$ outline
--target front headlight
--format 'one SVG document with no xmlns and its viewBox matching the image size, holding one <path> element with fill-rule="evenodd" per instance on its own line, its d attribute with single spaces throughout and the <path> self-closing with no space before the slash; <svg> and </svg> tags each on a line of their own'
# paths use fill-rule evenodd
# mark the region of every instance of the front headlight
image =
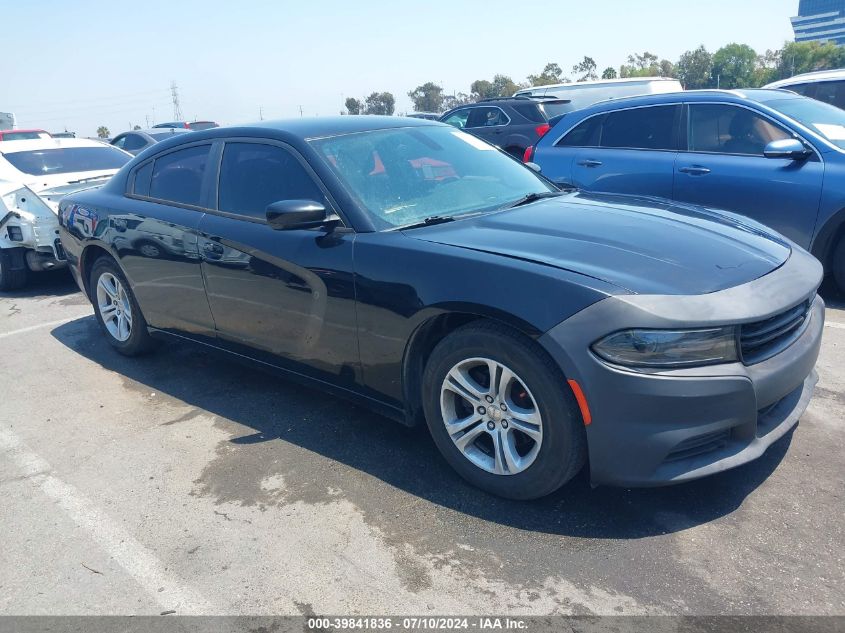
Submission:
<svg viewBox="0 0 845 633">
<path fill-rule="evenodd" d="M 709 329 L 693 330 L 669 330 L 631 329 L 613 333 L 593 344 L 592 349 L 601 358 L 611 363 L 631 367 L 654 368 L 672 368 L 734 362 L 738 360 L 735 326 Z"/>
</svg>

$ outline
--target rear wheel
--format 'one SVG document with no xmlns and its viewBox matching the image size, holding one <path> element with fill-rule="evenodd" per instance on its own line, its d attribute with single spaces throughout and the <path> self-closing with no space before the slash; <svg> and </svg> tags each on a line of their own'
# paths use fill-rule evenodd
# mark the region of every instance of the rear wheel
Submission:
<svg viewBox="0 0 845 633">
<path fill-rule="evenodd" d="M 23 249 L 16 248 L 14 249 L 0 249 L 0 291 L 6 291 L 18 289 L 26 285 L 28 273 L 28 271 L 23 260 Z"/>
<path fill-rule="evenodd" d="M 835 280 L 840 292 L 845 293 L 845 235 L 840 240 L 834 252 L 832 260 L 832 270 Z"/>
<path fill-rule="evenodd" d="M 96 317 L 110 344 L 124 355 L 133 356 L 147 352 L 153 347 L 153 341 L 148 332 L 146 322 L 129 285 L 122 272 L 111 257 L 100 257 L 92 267 L 89 286 Z"/>
<path fill-rule="evenodd" d="M 577 405 L 558 368 L 533 341 L 495 323 L 472 324 L 457 329 L 437 345 L 426 366 L 423 385 L 426 420 L 434 441 L 449 464 L 469 482 L 493 494 L 514 499 L 533 499 L 549 494 L 564 484 L 578 472 L 586 461 L 586 438 Z"/>
</svg>

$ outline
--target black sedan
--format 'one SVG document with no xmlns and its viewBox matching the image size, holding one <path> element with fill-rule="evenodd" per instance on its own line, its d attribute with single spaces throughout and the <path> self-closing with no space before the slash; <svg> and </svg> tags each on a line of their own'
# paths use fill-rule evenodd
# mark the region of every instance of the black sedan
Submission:
<svg viewBox="0 0 845 633">
<path fill-rule="evenodd" d="M 407 425 L 425 422 L 445 459 L 467 480 L 497 495 L 531 499 L 551 493 L 588 463 L 593 484 L 650 485 L 679 482 L 727 469 L 754 459 L 796 424 L 812 396 L 825 307 L 816 293 L 823 273 L 820 264 L 803 250 L 757 224 L 737 216 L 655 200 L 560 191 L 525 166 L 473 136 L 437 122 L 369 116 L 275 122 L 194 132 L 158 143 L 135 158 L 102 189 L 70 195 L 60 203 L 61 239 L 76 281 L 92 302 L 104 334 L 117 350 L 130 356 L 150 350 L 154 338 L 189 340 L 358 401 Z"/>
</svg>

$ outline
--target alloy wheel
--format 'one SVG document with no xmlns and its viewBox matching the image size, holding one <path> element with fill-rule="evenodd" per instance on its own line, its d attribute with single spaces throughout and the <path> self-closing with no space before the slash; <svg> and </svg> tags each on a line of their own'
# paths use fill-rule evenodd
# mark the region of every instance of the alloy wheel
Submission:
<svg viewBox="0 0 845 633">
<path fill-rule="evenodd" d="M 123 342 L 129 339 L 131 332 L 133 315 L 130 300 L 119 279 L 111 273 L 105 272 L 99 277 L 96 289 L 97 307 L 103 322 L 110 335 L 118 341 Z"/>
<path fill-rule="evenodd" d="M 459 451 L 472 463 L 485 471 L 499 475 L 513 475 L 525 471 L 536 459 L 543 440 L 543 422 L 535 399 L 522 379 L 507 366 L 490 358 L 469 358 L 454 365 L 443 380 L 440 401 L 442 418 L 448 434 Z"/>
</svg>

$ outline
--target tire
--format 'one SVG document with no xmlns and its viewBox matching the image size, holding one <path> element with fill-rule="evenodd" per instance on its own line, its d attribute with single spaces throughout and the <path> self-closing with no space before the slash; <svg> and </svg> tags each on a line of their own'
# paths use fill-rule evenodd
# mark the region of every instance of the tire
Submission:
<svg viewBox="0 0 845 633">
<path fill-rule="evenodd" d="M 578 406 L 560 370 L 536 343 L 500 324 L 484 322 L 463 326 L 444 338 L 434 349 L 426 365 L 423 378 L 423 405 L 427 424 L 436 445 L 448 463 L 468 482 L 497 496 L 521 500 L 534 499 L 552 493 L 576 475 L 586 462 L 586 435 Z M 502 393 L 487 390 L 491 367 L 503 378 L 508 370 L 512 375 Z M 462 375 L 464 387 L 449 377 Z M 447 429 L 447 421 L 459 421 L 451 431 Z M 485 391 L 493 400 L 493 404 L 486 400 Z M 459 448 L 460 440 L 464 440 L 465 449 Z M 497 443 L 504 448 L 501 452 L 496 450 Z M 478 423 L 468 421 L 480 418 Z"/>
<path fill-rule="evenodd" d="M 144 257 L 151 258 L 161 258 L 165 255 L 163 249 L 159 244 L 149 240 L 141 240 L 134 245 L 135 250 Z"/>
<path fill-rule="evenodd" d="M 834 251 L 832 259 L 832 272 L 837 286 L 840 292 L 845 294 L 845 236 L 840 238 L 840 239 Z"/>
<path fill-rule="evenodd" d="M 96 260 L 92 267 L 89 282 L 90 298 L 93 305 L 96 318 L 109 343 L 119 352 L 127 356 L 136 356 L 150 351 L 153 347 L 153 340 L 149 334 L 147 325 L 133 292 L 124 275 L 114 260 L 110 257 L 103 256 Z"/>
<path fill-rule="evenodd" d="M 23 257 L 23 249 L 0 249 L 0 291 L 7 291 L 19 289 L 26 285 L 28 276 L 28 270 L 24 262 L 18 262 L 23 264 L 23 267 L 12 268 L 18 256 Z"/>
</svg>

